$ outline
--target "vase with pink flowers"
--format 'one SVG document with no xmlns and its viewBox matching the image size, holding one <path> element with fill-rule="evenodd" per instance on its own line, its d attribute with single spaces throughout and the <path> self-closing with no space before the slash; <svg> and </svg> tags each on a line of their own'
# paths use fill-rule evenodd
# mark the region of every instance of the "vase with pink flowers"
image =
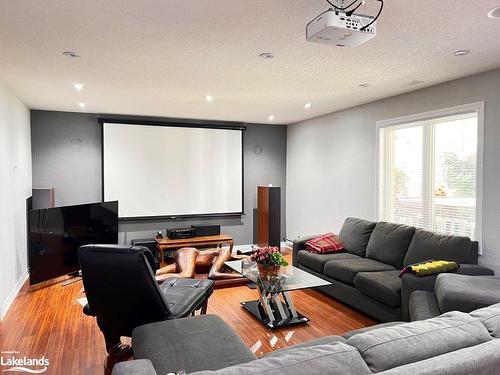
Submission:
<svg viewBox="0 0 500 375">
<path fill-rule="evenodd" d="M 273 247 L 268 246 L 264 247 L 260 247 L 255 249 L 251 256 L 251 260 L 256 262 L 259 274 L 260 277 L 277 276 L 279 272 L 281 266 L 288 266 L 288 263 L 281 253 L 279 247 Z"/>
</svg>

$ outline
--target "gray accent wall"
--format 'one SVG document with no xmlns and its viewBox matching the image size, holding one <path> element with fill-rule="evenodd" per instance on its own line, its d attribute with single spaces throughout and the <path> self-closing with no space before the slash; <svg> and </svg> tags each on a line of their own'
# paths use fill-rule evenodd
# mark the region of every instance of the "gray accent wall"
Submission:
<svg viewBox="0 0 500 375">
<path fill-rule="evenodd" d="M 102 134 L 97 114 L 49 111 L 31 110 L 31 131 L 33 174 L 33 187 L 38 188 L 55 187 L 55 201 L 57 206 L 69 205 L 102 201 L 101 160 Z M 286 126 L 274 125 L 248 124 L 244 137 L 244 205 L 245 215 L 240 218 L 186 219 L 178 221 L 121 221 L 119 228 L 119 241 L 123 244 L 129 244 L 131 239 L 153 238 L 156 231 L 174 227 L 188 227 L 192 224 L 221 224 L 223 232 L 232 235 L 235 239 L 236 244 L 254 244 L 254 212 L 257 201 L 257 186 L 271 184 L 282 187 L 282 236 L 286 234 L 285 215 L 286 177 Z M 262 153 L 258 154 L 253 151 L 256 145 L 262 146 Z"/>
<path fill-rule="evenodd" d="M 101 157 L 102 137 L 100 125 L 95 114 L 43 111 L 31 110 L 31 124 L 33 179 L 33 188 L 55 188 L 54 194 L 56 206 L 62 206 L 102 201 L 101 176 Z"/>
<path fill-rule="evenodd" d="M 487 72 L 329 114 L 288 126 L 287 147 L 287 235 L 291 237 L 321 232 L 338 231 L 346 217 L 355 216 L 375 220 L 377 195 L 376 178 L 377 169 L 376 156 L 376 122 L 383 120 L 471 103 L 483 101 L 485 106 L 484 121 L 483 218 L 482 222 L 483 242 L 483 253 L 479 263 L 494 269 L 500 275 L 500 79 L 500 69 Z"/>
</svg>

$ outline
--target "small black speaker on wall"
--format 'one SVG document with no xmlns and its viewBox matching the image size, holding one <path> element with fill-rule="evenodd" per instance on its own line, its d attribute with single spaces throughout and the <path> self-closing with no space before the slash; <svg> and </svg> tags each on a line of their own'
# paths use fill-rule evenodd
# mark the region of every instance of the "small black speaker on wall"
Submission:
<svg viewBox="0 0 500 375">
<path fill-rule="evenodd" d="M 281 187 L 265 186 L 258 186 L 258 205 L 257 209 L 258 227 L 257 242 L 259 246 L 280 246 L 281 242 Z"/>
</svg>

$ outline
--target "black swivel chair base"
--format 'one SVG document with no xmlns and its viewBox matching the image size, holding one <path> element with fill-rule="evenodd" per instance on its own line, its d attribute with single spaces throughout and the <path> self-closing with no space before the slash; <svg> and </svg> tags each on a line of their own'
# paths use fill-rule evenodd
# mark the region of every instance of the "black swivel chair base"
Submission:
<svg viewBox="0 0 500 375">
<path fill-rule="evenodd" d="M 110 337 L 109 335 L 105 335 L 105 340 L 107 356 L 104 363 L 104 375 L 111 375 L 112 370 L 116 363 L 122 362 L 131 359 L 133 355 L 133 351 L 131 346 L 121 342 L 120 337 Z"/>
</svg>

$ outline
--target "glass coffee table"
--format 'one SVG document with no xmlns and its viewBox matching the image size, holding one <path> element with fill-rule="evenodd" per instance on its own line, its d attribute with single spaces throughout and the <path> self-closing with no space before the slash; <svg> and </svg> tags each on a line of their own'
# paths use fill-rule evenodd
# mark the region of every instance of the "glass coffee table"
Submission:
<svg viewBox="0 0 500 375">
<path fill-rule="evenodd" d="M 259 300 L 242 302 L 241 305 L 265 326 L 271 329 L 306 323 L 310 320 L 296 310 L 289 292 L 295 290 L 311 288 L 330 285 L 331 283 L 293 266 L 282 267 L 278 276 L 268 276 L 263 278 L 259 277 L 258 271 L 255 262 L 248 260 L 236 260 L 224 262 L 228 267 L 241 274 L 256 284 L 259 294 Z"/>
</svg>

